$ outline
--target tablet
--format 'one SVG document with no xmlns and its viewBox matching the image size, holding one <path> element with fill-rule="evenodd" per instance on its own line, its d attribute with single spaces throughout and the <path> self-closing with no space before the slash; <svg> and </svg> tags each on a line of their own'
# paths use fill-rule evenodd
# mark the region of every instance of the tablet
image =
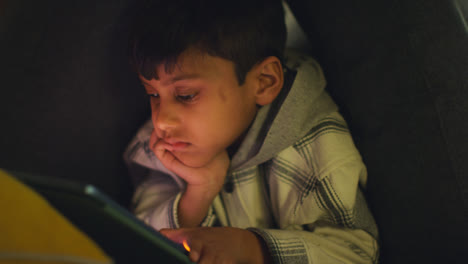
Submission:
<svg viewBox="0 0 468 264">
<path fill-rule="evenodd" d="M 183 246 L 175 243 L 141 221 L 94 186 L 89 184 L 83 184 L 62 179 L 32 175 L 9 171 L 15 177 L 42 195 L 54 207 L 82 231 L 95 241 L 117 264 L 122 263 L 191 263 L 188 257 L 188 253 Z"/>
</svg>

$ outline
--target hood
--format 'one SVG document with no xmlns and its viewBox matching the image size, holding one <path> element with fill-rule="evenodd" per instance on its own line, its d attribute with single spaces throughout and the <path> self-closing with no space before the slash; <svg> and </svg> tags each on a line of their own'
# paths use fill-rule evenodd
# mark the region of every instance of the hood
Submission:
<svg viewBox="0 0 468 264">
<path fill-rule="evenodd" d="M 321 119 L 333 112 L 337 111 L 337 107 L 329 95 L 325 91 L 326 82 L 321 68 L 315 60 L 302 54 L 289 50 L 286 54 L 285 81 L 282 90 L 276 99 L 270 104 L 260 108 L 251 126 L 239 148 L 231 160 L 231 171 L 235 171 L 244 169 L 261 164 L 273 158 L 281 151 L 292 145 L 308 133 L 317 123 Z"/>
</svg>

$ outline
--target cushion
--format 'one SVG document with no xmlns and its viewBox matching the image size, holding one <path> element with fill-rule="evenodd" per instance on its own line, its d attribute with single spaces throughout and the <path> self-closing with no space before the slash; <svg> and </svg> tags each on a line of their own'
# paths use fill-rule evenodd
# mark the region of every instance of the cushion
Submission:
<svg viewBox="0 0 468 264">
<path fill-rule="evenodd" d="M 368 168 L 369 178 L 366 196 L 379 226 L 381 238 L 381 263 L 459 263 L 468 260 L 468 239 L 468 140 L 468 62 L 467 5 L 460 1 L 417 0 L 413 1 L 398 1 L 292 0 L 288 3 L 310 40 L 312 53 L 322 65 L 329 84 L 328 88 L 348 122 L 358 147 Z"/>
<path fill-rule="evenodd" d="M 122 153 L 139 126 L 149 117 L 149 103 L 136 75 L 131 72 L 126 55 L 129 18 L 132 11 L 130 1 L 85 1 L 73 2 L 53 0 L 42 1 L 24 0 L 2 0 L 0 20 L 0 76 L 2 91 L 0 97 L 0 150 L 0 167 L 10 170 L 70 179 L 95 185 L 121 203 L 128 204 L 132 191 L 127 171 L 122 158 Z"/>
</svg>

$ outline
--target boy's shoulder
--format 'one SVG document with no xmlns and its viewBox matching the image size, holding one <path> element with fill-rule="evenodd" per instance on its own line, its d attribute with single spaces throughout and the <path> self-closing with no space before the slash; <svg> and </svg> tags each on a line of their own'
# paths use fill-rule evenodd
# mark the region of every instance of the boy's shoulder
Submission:
<svg viewBox="0 0 468 264">
<path fill-rule="evenodd" d="M 327 174 L 327 171 L 333 170 L 338 164 L 346 163 L 348 161 L 361 162 L 361 156 L 355 145 L 349 129 L 346 122 L 339 112 L 337 111 L 331 113 L 320 120 L 301 138 L 292 145 L 291 149 L 298 154 L 303 161 L 307 163 L 307 167 L 312 168 L 321 174 Z"/>
<path fill-rule="evenodd" d="M 257 115 L 248 132 L 241 147 L 236 154 L 233 159 L 234 168 L 241 169 L 256 165 L 269 160 L 278 155 L 281 151 L 294 145 L 305 136 L 325 118 L 339 109 L 325 90 L 326 83 L 324 75 L 320 66 L 313 58 L 303 53 L 300 53 L 293 50 L 288 50 L 285 54 L 285 83 L 282 90 L 279 95 L 272 104 L 263 107 L 258 111 Z"/>
</svg>

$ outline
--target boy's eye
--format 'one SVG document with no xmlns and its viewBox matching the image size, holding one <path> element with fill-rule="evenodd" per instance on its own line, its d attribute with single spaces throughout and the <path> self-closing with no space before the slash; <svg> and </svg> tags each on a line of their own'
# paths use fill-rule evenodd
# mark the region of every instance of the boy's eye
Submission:
<svg viewBox="0 0 468 264">
<path fill-rule="evenodd" d="M 197 94 L 195 92 L 194 94 L 184 95 L 177 95 L 177 98 L 181 101 L 189 102 L 193 100 L 195 99 L 193 98 L 195 98 Z"/>
<path fill-rule="evenodd" d="M 157 93 L 152 93 L 147 95 L 150 97 L 157 98 L 159 98 L 159 94 Z"/>
</svg>

